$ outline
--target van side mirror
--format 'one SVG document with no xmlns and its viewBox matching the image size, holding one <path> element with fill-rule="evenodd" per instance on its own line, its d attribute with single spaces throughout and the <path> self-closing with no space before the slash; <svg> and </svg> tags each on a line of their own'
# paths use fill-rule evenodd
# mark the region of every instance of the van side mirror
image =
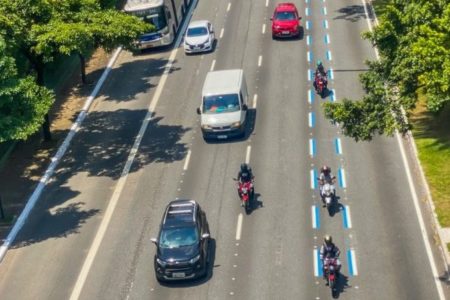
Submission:
<svg viewBox="0 0 450 300">
<path fill-rule="evenodd" d="M 155 244 L 156 246 L 158 242 L 156 238 L 151 238 L 151 242 Z"/>
<path fill-rule="evenodd" d="M 201 112 L 201 111 L 199 107 L 198 107 L 196 111 L 198 115 L 199 114 L 200 116 Z"/>
<path fill-rule="evenodd" d="M 247 104 L 243 104 L 242 108 L 244 111 L 248 110 L 248 108 Z"/>
<path fill-rule="evenodd" d="M 273 21 L 273 17 L 270 17 L 270 21 Z"/>
</svg>

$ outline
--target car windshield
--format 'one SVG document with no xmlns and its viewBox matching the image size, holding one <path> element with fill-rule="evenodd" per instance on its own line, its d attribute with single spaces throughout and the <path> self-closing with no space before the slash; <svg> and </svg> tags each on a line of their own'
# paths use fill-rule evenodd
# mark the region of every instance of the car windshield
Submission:
<svg viewBox="0 0 450 300">
<path fill-rule="evenodd" d="M 296 19 L 295 14 L 294 12 L 285 11 L 283 12 L 277 12 L 275 18 L 277 20 L 294 20 Z"/>
<path fill-rule="evenodd" d="M 204 97 L 203 104 L 203 109 L 204 113 L 209 114 L 228 112 L 234 112 L 240 110 L 239 100 L 239 96 L 236 94 L 228 94 L 224 95 L 218 95 L 208 96 Z"/>
<path fill-rule="evenodd" d="M 187 36 L 191 37 L 207 35 L 208 33 L 207 28 L 203 27 L 194 27 L 192 28 L 188 28 L 187 32 Z"/>
<path fill-rule="evenodd" d="M 167 22 L 163 7 L 161 6 L 159 7 L 153 8 L 145 10 L 132 12 L 134 15 L 138 17 L 145 22 L 154 26 L 155 26 L 156 31 L 159 31 L 167 27 Z"/>
<path fill-rule="evenodd" d="M 193 225 L 188 227 L 167 228 L 162 230 L 159 241 L 162 248 L 177 248 L 185 246 L 190 246 L 194 245 L 198 242 L 199 238 L 197 229 Z"/>
</svg>

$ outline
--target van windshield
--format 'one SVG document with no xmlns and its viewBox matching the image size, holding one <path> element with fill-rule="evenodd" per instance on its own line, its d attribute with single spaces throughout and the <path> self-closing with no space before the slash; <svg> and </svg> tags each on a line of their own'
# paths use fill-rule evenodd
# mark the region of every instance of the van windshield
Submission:
<svg viewBox="0 0 450 300">
<path fill-rule="evenodd" d="M 203 102 L 203 112 L 207 114 L 211 114 L 240 111 L 239 98 L 238 94 L 227 94 L 225 95 L 218 95 L 208 96 L 204 97 Z"/>
</svg>

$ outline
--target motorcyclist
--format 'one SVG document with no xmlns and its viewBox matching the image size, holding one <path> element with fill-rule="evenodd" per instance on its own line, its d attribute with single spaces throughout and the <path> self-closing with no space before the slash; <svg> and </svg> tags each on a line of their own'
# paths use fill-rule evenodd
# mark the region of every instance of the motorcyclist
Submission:
<svg viewBox="0 0 450 300">
<path fill-rule="evenodd" d="M 320 80 L 324 81 L 323 82 L 324 87 L 327 87 L 327 74 L 321 61 L 319 60 L 318 59 L 314 78 L 314 82 L 313 84 L 315 89 L 317 90 L 317 85 L 319 81 Z"/>
<path fill-rule="evenodd" d="M 238 173 L 237 180 L 242 183 L 245 182 L 251 181 L 254 178 L 251 167 L 247 164 L 246 163 L 242 163 L 240 167 L 240 169 Z"/>
<path fill-rule="evenodd" d="M 340 269 L 341 265 L 340 261 L 338 258 L 340 254 L 340 251 L 338 247 L 333 243 L 332 238 L 330 235 L 325 235 L 324 238 L 324 242 L 321 247 L 320 250 L 320 258 L 322 262 L 323 270 L 323 276 L 325 280 L 326 278 L 325 261 L 326 258 L 336 258 L 336 272 L 338 273 Z"/>
<path fill-rule="evenodd" d="M 320 170 L 321 172 L 318 179 L 319 181 L 320 195 L 325 206 L 325 201 L 323 193 L 323 188 L 326 183 L 328 183 L 332 185 L 335 181 L 336 177 L 332 174 L 331 169 L 329 166 L 325 165 Z M 333 191 L 334 193 L 334 188 Z"/>
</svg>

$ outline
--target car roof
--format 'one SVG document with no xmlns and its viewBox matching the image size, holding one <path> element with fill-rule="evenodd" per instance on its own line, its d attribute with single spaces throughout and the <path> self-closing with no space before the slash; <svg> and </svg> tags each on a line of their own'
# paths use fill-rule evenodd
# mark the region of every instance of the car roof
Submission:
<svg viewBox="0 0 450 300">
<path fill-rule="evenodd" d="M 163 220 L 163 227 L 174 227 L 190 225 L 194 225 L 196 222 L 196 213 L 199 208 L 199 206 L 195 200 L 187 199 L 178 199 L 170 202 L 167 206 Z"/>
<path fill-rule="evenodd" d="M 279 3 L 276 8 L 275 11 L 295 11 L 296 9 L 295 5 L 294 3 L 286 2 L 284 3 Z"/>
<path fill-rule="evenodd" d="M 209 22 L 210 21 L 204 20 L 200 20 L 196 21 L 192 21 L 191 24 L 190 22 L 188 28 L 201 27 L 206 27 Z"/>
<path fill-rule="evenodd" d="M 227 93 L 239 93 L 240 89 L 241 82 L 243 75 L 243 69 L 233 69 L 231 70 L 226 70 L 212 71 L 208 72 L 203 86 L 202 93 L 204 96 L 209 95 L 217 95 Z"/>
</svg>

